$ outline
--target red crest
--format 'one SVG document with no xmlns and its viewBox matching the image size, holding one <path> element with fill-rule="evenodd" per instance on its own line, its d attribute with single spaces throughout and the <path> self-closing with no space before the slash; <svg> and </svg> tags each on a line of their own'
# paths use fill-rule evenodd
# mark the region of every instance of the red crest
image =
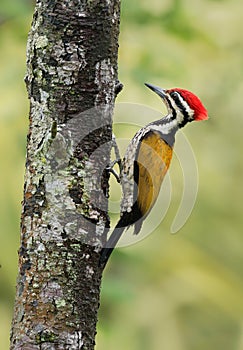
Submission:
<svg viewBox="0 0 243 350">
<path fill-rule="evenodd" d="M 173 91 L 177 91 L 183 98 L 188 104 L 190 108 L 194 111 L 194 120 L 199 121 L 208 119 L 208 114 L 206 109 L 203 105 L 201 101 L 196 95 L 189 91 L 184 89 L 176 88 L 174 89 L 169 90 L 169 92 Z"/>
</svg>

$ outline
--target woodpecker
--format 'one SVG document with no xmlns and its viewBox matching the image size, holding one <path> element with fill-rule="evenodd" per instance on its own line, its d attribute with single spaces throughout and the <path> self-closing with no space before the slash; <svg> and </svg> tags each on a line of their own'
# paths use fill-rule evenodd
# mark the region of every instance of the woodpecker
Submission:
<svg viewBox="0 0 243 350">
<path fill-rule="evenodd" d="M 189 122 L 209 119 L 207 111 L 198 97 L 191 92 L 187 90 L 179 88 L 165 89 L 146 83 L 145 85 L 159 96 L 165 104 L 168 112 L 167 115 L 156 121 L 152 122 L 138 131 L 129 144 L 122 162 L 120 177 L 123 195 L 121 202 L 121 207 L 120 218 L 105 246 L 101 251 L 100 260 L 100 265 L 104 268 L 114 248 L 121 236 L 124 230 L 134 225 L 134 234 L 138 234 L 141 228 L 143 222 L 153 207 L 159 194 L 160 188 L 171 161 L 172 157 L 175 140 L 175 135 L 178 130 L 183 127 Z"/>
</svg>

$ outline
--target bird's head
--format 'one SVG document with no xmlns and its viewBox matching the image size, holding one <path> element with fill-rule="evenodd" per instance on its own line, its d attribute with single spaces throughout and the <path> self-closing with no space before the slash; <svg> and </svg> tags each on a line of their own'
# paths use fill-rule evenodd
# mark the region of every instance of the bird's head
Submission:
<svg viewBox="0 0 243 350">
<path fill-rule="evenodd" d="M 204 120 L 208 119 L 208 115 L 207 111 L 200 100 L 196 95 L 189 91 L 184 89 L 178 88 L 168 89 L 168 90 L 160 88 L 150 84 L 144 84 L 162 98 L 167 107 L 169 115 L 170 113 L 173 119 L 177 119 L 179 127 L 184 126 L 187 122 Z"/>
</svg>

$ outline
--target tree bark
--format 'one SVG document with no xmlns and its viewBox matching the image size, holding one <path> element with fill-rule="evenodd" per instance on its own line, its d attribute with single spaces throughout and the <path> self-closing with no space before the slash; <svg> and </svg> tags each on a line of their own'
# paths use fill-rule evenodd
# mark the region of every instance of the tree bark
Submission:
<svg viewBox="0 0 243 350">
<path fill-rule="evenodd" d="M 32 26 L 28 40 L 26 81 L 30 102 L 30 126 L 27 141 L 27 154 L 23 208 L 21 222 L 21 246 L 19 252 L 19 271 L 11 337 L 11 349 L 94 349 L 101 277 L 102 272 L 98 265 L 100 247 L 104 241 L 109 223 L 107 212 L 108 183 L 109 174 L 104 167 L 109 164 L 112 134 L 112 115 L 117 86 L 117 60 L 120 8 L 120 0 L 38 0 L 36 6 Z"/>
</svg>

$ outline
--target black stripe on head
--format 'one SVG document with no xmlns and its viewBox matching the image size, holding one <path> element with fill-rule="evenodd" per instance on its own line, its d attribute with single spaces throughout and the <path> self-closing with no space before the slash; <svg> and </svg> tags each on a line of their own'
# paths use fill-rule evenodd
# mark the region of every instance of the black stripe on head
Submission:
<svg viewBox="0 0 243 350">
<path fill-rule="evenodd" d="M 173 100 L 178 108 L 181 112 L 183 114 L 184 118 L 183 122 L 180 125 L 180 127 L 183 127 L 186 123 L 191 121 L 193 120 L 189 114 L 187 108 L 184 106 L 188 104 L 187 103 L 184 99 L 179 92 L 175 91 L 172 91 L 170 94 L 170 96 Z"/>
<path fill-rule="evenodd" d="M 167 96 L 166 98 L 166 102 L 167 102 L 169 107 L 172 112 L 172 115 L 173 119 L 176 119 L 176 111 L 172 105 L 172 104 L 169 98 Z"/>
</svg>

